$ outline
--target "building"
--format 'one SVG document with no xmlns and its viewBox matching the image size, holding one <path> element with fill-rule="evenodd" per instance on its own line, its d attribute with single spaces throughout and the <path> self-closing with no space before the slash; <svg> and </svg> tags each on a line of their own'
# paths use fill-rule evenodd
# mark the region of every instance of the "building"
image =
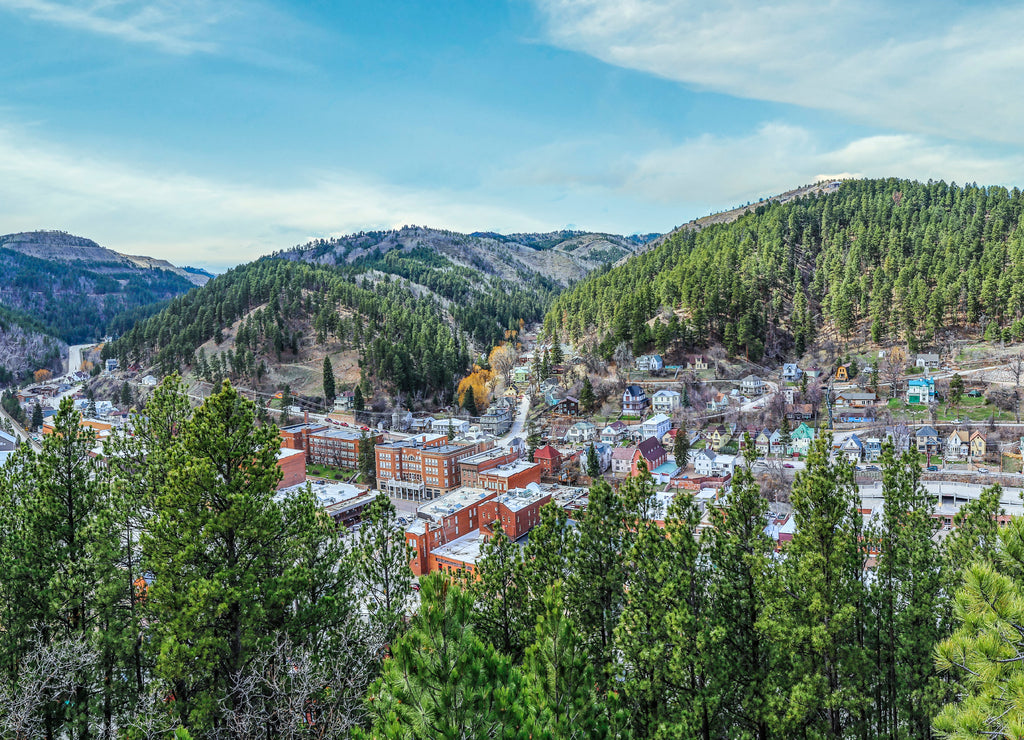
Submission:
<svg viewBox="0 0 1024 740">
<path fill-rule="evenodd" d="M 302 450 L 290 449 L 281 449 L 277 456 L 277 464 L 283 476 L 277 485 L 278 490 L 302 484 L 306 481 L 306 456 Z"/>
<path fill-rule="evenodd" d="M 636 358 L 634 362 L 635 367 L 638 371 L 645 372 L 658 372 L 664 370 L 664 362 L 662 357 L 657 354 L 646 354 Z"/>
<path fill-rule="evenodd" d="M 875 462 L 881 457 L 882 439 L 878 437 L 869 437 L 864 440 L 864 452 L 865 460 L 871 462 Z"/>
<path fill-rule="evenodd" d="M 704 356 L 700 355 L 696 355 L 686 361 L 685 369 L 697 372 L 708 370 L 708 365 Z"/>
<path fill-rule="evenodd" d="M 917 354 L 915 365 L 917 367 L 928 369 L 937 369 L 940 365 L 940 358 L 938 354 L 930 353 Z"/>
<path fill-rule="evenodd" d="M 489 491 L 495 491 L 502 493 L 518 488 L 523 488 L 532 483 L 540 483 L 542 469 L 539 463 L 532 463 L 526 460 L 516 460 L 516 461 L 482 471 L 478 474 L 479 488 Z"/>
<path fill-rule="evenodd" d="M 752 397 L 758 397 L 764 394 L 765 390 L 765 382 L 758 376 L 752 374 L 743 378 L 740 382 L 740 390 L 745 396 Z"/>
<path fill-rule="evenodd" d="M 840 364 L 835 371 L 834 380 L 837 382 L 847 382 L 850 380 L 849 369 L 849 364 Z"/>
<path fill-rule="evenodd" d="M 628 434 L 628 427 L 623 421 L 615 421 L 607 426 L 601 431 L 600 438 L 604 444 L 614 445 L 626 438 Z"/>
<path fill-rule="evenodd" d="M 303 423 L 284 427 L 279 429 L 279 433 L 281 440 L 281 447 L 286 449 L 308 451 L 309 447 L 309 438 L 311 434 L 317 433 L 331 429 L 326 424 L 307 423 Z"/>
<path fill-rule="evenodd" d="M 933 378 L 917 378 L 909 380 L 906 395 L 906 402 L 909 404 L 929 404 L 935 400 L 935 383 Z"/>
<path fill-rule="evenodd" d="M 629 474 L 632 468 L 633 458 L 637 448 L 635 447 L 617 447 L 612 449 L 611 466 L 611 470 L 614 475 L 625 475 Z"/>
<path fill-rule="evenodd" d="M 714 471 L 714 463 L 716 456 L 714 452 L 708 449 L 702 449 L 691 455 L 691 462 L 693 465 L 695 475 L 700 476 L 711 476 Z"/>
<path fill-rule="evenodd" d="M 567 441 L 573 444 L 581 444 L 596 440 L 598 436 L 596 427 L 593 423 L 585 421 L 580 421 L 573 425 L 568 431 L 566 437 Z"/>
<path fill-rule="evenodd" d="M 835 404 L 836 408 L 863 408 L 873 406 L 877 400 L 876 394 L 870 392 L 842 391 L 836 395 Z"/>
<path fill-rule="evenodd" d="M 601 473 L 606 472 L 610 467 L 613 453 L 613 449 L 610 445 L 599 442 L 594 442 L 586 448 L 583 455 L 589 455 L 589 448 L 593 448 L 598 461 L 598 468 Z M 584 459 L 584 467 L 585 465 L 585 457 Z"/>
<path fill-rule="evenodd" d="M 552 493 L 537 484 L 531 484 L 525 487 L 513 489 L 500 494 L 482 504 L 480 519 L 482 527 L 487 527 L 496 522 L 500 522 L 503 531 L 511 540 L 516 540 L 526 534 L 540 522 L 540 509 L 552 499 Z"/>
<path fill-rule="evenodd" d="M 668 457 L 667 452 L 656 437 L 650 437 L 638 445 L 633 455 L 630 475 L 634 477 L 639 475 L 639 469 L 638 464 L 642 459 L 645 464 L 648 471 L 653 471 L 661 465 L 666 462 Z"/>
<path fill-rule="evenodd" d="M 658 413 L 671 415 L 682 407 L 682 396 L 678 391 L 663 389 L 655 392 L 652 398 L 652 408 L 654 412 Z"/>
<path fill-rule="evenodd" d="M 654 437 L 660 440 L 665 436 L 672 427 L 671 418 L 663 414 L 658 414 L 643 422 L 641 425 L 642 438 L 646 438 Z"/>
<path fill-rule="evenodd" d="M 512 427 L 514 405 L 509 397 L 501 397 L 494 402 L 480 418 L 480 427 L 481 431 L 496 437 L 504 435 Z"/>
<path fill-rule="evenodd" d="M 813 405 L 808 403 L 803 404 L 788 404 L 785 408 L 785 414 L 787 418 L 796 421 L 813 420 L 814 412 Z"/>
<path fill-rule="evenodd" d="M 842 442 L 839 448 L 840 454 L 846 459 L 851 462 L 856 463 L 860 462 L 863 456 L 864 450 L 864 444 L 856 434 L 852 434 Z"/>
<path fill-rule="evenodd" d="M 562 457 L 560 452 L 549 444 L 534 451 L 534 461 L 540 465 L 542 475 L 551 476 L 557 475 L 560 470 L 562 462 Z"/>
<path fill-rule="evenodd" d="M 624 391 L 622 397 L 622 407 L 623 413 L 632 414 L 642 413 L 649 405 L 649 401 L 643 388 L 637 385 L 629 385 Z"/>
<path fill-rule="evenodd" d="M 791 451 L 801 455 L 806 455 L 809 451 L 810 446 L 815 437 L 815 430 L 805 423 L 801 423 L 798 427 L 791 432 L 790 437 L 791 438 L 790 447 Z"/>
<path fill-rule="evenodd" d="M 464 444 L 449 444 L 445 434 L 424 434 L 393 442 L 375 446 L 378 487 L 388 495 L 413 500 L 432 499 L 446 494 L 461 485 L 461 470 L 458 463 L 463 459 L 492 448 L 494 442 L 486 441 Z"/>
<path fill-rule="evenodd" d="M 799 381 L 803 373 L 803 372 L 796 363 L 784 363 L 782 369 L 782 377 L 783 381 L 794 382 Z"/>
<path fill-rule="evenodd" d="M 941 451 L 941 443 L 939 433 L 933 428 L 927 425 L 915 430 L 914 435 L 916 448 L 919 453 L 927 455 L 934 454 L 939 454 Z"/>
<path fill-rule="evenodd" d="M 360 445 L 364 436 L 375 444 L 383 442 L 383 435 L 379 432 L 358 432 L 352 429 L 325 429 L 309 433 L 306 451 L 308 462 L 337 468 L 357 469 L 359 465 Z"/>
<path fill-rule="evenodd" d="M 471 423 L 467 420 L 451 418 L 439 419 L 435 418 L 432 423 L 431 430 L 436 433 L 443 434 L 452 439 L 469 433 Z"/>
<path fill-rule="evenodd" d="M 461 488 L 418 507 L 417 517 L 405 530 L 406 541 L 413 549 L 410 565 L 415 575 L 421 576 L 433 570 L 442 570 L 436 558 L 431 558 L 433 551 L 479 530 L 481 525 L 481 504 L 494 498 L 498 493 L 475 488 Z M 449 559 L 441 558 L 446 565 Z"/>
<path fill-rule="evenodd" d="M 970 454 L 970 441 L 971 437 L 970 432 L 958 429 L 954 429 L 946 439 L 945 444 L 945 457 L 948 459 L 962 459 L 967 458 Z"/>
<path fill-rule="evenodd" d="M 987 453 L 987 445 L 985 436 L 977 431 L 971 433 L 970 442 L 970 454 L 972 458 L 984 458 Z"/>
<path fill-rule="evenodd" d="M 464 458 L 459 461 L 461 485 L 466 487 L 477 488 L 481 487 L 480 482 L 480 474 L 498 466 L 510 464 L 520 458 L 519 449 L 501 448 L 493 448 Z"/>
</svg>

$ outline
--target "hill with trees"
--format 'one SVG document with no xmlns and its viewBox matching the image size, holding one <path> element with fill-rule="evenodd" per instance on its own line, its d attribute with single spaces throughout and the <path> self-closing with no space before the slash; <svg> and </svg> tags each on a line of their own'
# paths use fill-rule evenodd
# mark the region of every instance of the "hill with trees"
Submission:
<svg viewBox="0 0 1024 740">
<path fill-rule="evenodd" d="M 0 236 L 0 382 L 12 382 L 39 368 L 60 369 L 63 345 L 98 340 L 108 333 L 117 333 L 158 310 L 165 301 L 206 282 L 210 274 L 194 268 L 178 268 L 165 261 L 147 257 L 130 257 L 102 247 L 90 240 L 61 232 L 41 231 Z"/>
<path fill-rule="evenodd" d="M 1024 231 L 1021 224 L 1024 196 L 1018 189 L 880 179 L 848 181 L 788 199 L 752 206 L 735 221 L 676 231 L 658 246 L 615 267 L 603 269 L 556 298 L 545 318 L 545 330 L 574 340 L 595 333 L 606 357 L 623 341 L 633 345 L 634 352 L 666 347 L 677 339 L 690 348 L 721 344 L 732 354 L 773 361 L 802 354 L 823 331 L 840 340 L 862 335 L 878 343 L 904 339 L 911 348 L 932 340 L 941 328 L 956 327 L 994 339 L 1024 339 Z"/>
</svg>

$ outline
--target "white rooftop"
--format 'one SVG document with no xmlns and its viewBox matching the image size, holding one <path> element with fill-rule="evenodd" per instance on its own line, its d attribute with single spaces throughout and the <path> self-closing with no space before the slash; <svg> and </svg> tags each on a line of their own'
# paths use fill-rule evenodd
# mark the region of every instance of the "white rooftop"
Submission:
<svg viewBox="0 0 1024 740">
<path fill-rule="evenodd" d="M 492 476 L 500 478 L 506 478 L 522 472 L 539 466 L 539 463 L 532 463 L 527 460 L 517 460 L 517 461 L 485 471 L 482 475 Z"/>
<path fill-rule="evenodd" d="M 480 558 L 482 547 L 486 540 L 481 530 L 475 530 L 433 550 L 435 557 L 447 558 L 453 560 L 466 563 L 474 563 Z"/>
<path fill-rule="evenodd" d="M 418 514 L 436 523 L 441 521 L 445 517 L 450 515 L 468 506 L 479 502 L 489 497 L 493 493 L 479 488 L 463 487 L 419 507 Z"/>
<path fill-rule="evenodd" d="M 541 486 L 531 483 L 525 488 L 514 489 L 498 496 L 496 500 L 512 511 L 517 512 L 538 501 L 549 495 L 549 491 L 543 490 Z"/>
</svg>

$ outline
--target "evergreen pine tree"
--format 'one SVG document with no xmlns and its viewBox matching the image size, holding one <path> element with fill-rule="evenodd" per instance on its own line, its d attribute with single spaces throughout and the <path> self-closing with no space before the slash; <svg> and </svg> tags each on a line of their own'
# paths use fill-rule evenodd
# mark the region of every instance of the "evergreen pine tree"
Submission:
<svg viewBox="0 0 1024 740">
<path fill-rule="evenodd" d="M 473 387 L 468 387 L 463 395 L 462 405 L 468 415 L 472 417 L 479 416 L 479 412 L 476 404 Z"/>
<path fill-rule="evenodd" d="M 372 487 L 376 485 L 376 466 L 375 447 L 376 437 L 361 430 L 358 454 L 358 469 L 362 477 L 363 482 Z"/>
<path fill-rule="evenodd" d="M 586 473 L 593 481 L 600 477 L 600 467 L 596 451 L 594 446 L 592 443 L 588 449 L 586 464 Z"/>
<path fill-rule="evenodd" d="M 595 410 L 597 401 L 589 375 L 586 375 L 584 379 L 579 398 L 580 405 L 583 411 L 588 414 L 592 414 Z"/>
<path fill-rule="evenodd" d="M 435 572 L 421 579 L 421 607 L 412 620 L 408 631 L 391 645 L 391 660 L 385 661 L 382 677 L 369 689 L 368 702 L 373 738 L 404 740 L 411 738 L 490 738 L 497 740 L 527 739 L 525 708 L 521 673 L 495 647 L 483 641 L 472 627 L 473 599 L 468 593 L 444 574 Z"/>
<path fill-rule="evenodd" d="M 526 585 L 522 576 L 523 556 L 521 548 L 505 534 L 500 521 L 480 523 L 491 527 L 492 535 L 483 546 L 476 566 L 475 579 L 470 582 L 469 589 L 475 601 L 473 621 L 476 631 L 485 642 L 497 648 L 505 656 L 510 657 L 515 664 L 520 661 L 530 636 L 531 624 L 526 618 Z"/>
<path fill-rule="evenodd" d="M 614 631 L 623 603 L 623 585 L 625 580 L 623 519 L 625 511 L 619 498 L 606 481 L 599 479 L 590 489 L 587 514 L 580 523 L 577 545 L 569 555 L 569 571 L 565 583 L 567 603 L 588 644 L 592 660 L 599 674 L 606 674 L 611 670 L 614 654 Z"/>
<path fill-rule="evenodd" d="M 323 389 L 325 402 L 329 409 L 333 404 L 336 396 L 335 379 L 332 364 L 329 356 L 325 356 L 323 363 Z"/>
<path fill-rule="evenodd" d="M 43 415 L 41 405 L 37 402 L 34 406 L 32 415 L 31 426 L 31 432 L 38 432 L 41 428 L 43 424 Z"/>
<path fill-rule="evenodd" d="M 395 526 L 396 512 L 394 505 L 385 494 L 379 493 L 365 511 L 356 543 L 351 552 L 353 563 L 353 573 L 359 584 L 359 590 L 369 609 L 371 622 L 388 643 L 398 635 L 407 609 L 407 602 L 412 592 L 412 572 L 409 565 L 413 551 L 406 541 L 404 532 Z"/>
<path fill-rule="evenodd" d="M 353 409 L 356 411 L 363 411 L 365 407 L 365 403 L 363 393 L 360 385 L 356 385 L 353 394 Z"/>
<path fill-rule="evenodd" d="M 673 447 L 673 451 L 675 464 L 681 468 L 685 468 L 689 463 L 689 453 L 690 445 L 688 432 L 684 421 L 676 431 Z"/>
</svg>

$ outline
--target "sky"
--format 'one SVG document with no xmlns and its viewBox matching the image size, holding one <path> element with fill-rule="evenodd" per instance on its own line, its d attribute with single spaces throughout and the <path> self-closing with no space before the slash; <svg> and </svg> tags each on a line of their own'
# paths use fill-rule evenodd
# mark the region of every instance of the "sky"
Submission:
<svg viewBox="0 0 1024 740">
<path fill-rule="evenodd" d="M 691 219 L 831 176 L 898 177 L 1019 186 L 1024 178 L 1024 99 L 1018 94 L 1024 68 L 1024 5 L 1004 3 L 771 0 L 764 2 L 673 0 L 451 0 L 439 2 L 313 0 L 0 0 L 0 234 L 46 228 L 70 231 L 116 250 L 220 270 L 314 238 L 413 224 L 465 231 L 544 231 L 567 228 L 626 234 L 666 231 Z"/>
</svg>

